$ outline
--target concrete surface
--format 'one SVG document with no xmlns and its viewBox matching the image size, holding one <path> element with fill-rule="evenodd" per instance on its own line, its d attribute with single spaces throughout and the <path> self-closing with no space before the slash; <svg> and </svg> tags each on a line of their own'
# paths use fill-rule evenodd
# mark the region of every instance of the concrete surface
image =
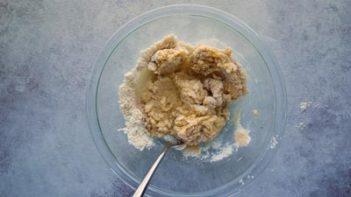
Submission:
<svg viewBox="0 0 351 197">
<path fill-rule="evenodd" d="M 219 8 L 239 17 L 264 37 L 265 41 L 272 48 L 285 76 L 288 95 L 288 119 L 285 140 L 281 142 L 281 147 L 268 169 L 239 195 L 248 197 L 275 196 L 351 196 L 351 49 L 351 0 L 309 0 L 283 1 L 279 0 L 227 1 L 190 1 L 78 0 L 0 0 L 0 196 L 127 196 L 131 194 L 131 190 L 121 183 L 109 169 L 98 153 L 90 136 L 85 115 L 85 93 L 92 71 L 92 64 L 105 43 L 115 30 L 130 19 L 150 9 L 178 2 L 204 4 Z M 313 104 L 302 113 L 299 107 L 299 103 L 310 100 Z"/>
</svg>

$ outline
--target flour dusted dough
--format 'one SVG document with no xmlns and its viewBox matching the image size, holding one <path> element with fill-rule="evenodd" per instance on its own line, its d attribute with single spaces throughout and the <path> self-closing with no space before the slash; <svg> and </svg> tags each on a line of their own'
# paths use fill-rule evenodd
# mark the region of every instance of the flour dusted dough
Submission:
<svg viewBox="0 0 351 197">
<path fill-rule="evenodd" d="M 144 115 L 144 121 L 149 135 L 155 137 L 162 137 L 166 135 L 170 135 L 181 140 L 189 146 L 213 140 L 218 134 L 224 126 L 229 116 L 228 105 L 230 102 L 247 93 L 246 82 L 246 78 L 241 66 L 231 57 L 232 49 L 226 49 L 222 50 L 209 47 L 204 45 L 194 46 L 177 40 L 175 36 L 171 35 L 164 38 L 149 48 L 142 52 L 137 68 L 135 94 L 138 98 L 140 108 Z"/>
</svg>

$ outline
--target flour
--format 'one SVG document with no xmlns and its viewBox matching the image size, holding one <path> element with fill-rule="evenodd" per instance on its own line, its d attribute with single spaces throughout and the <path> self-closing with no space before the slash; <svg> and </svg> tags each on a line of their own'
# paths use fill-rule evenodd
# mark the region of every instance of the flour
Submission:
<svg viewBox="0 0 351 197">
<path fill-rule="evenodd" d="M 234 150 L 233 144 L 228 144 L 224 146 L 219 148 L 219 150 L 217 154 L 212 155 L 211 159 L 209 160 L 212 162 L 214 162 L 219 161 L 232 155 Z"/>
<path fill-rule="evenodd" d="M 235 144 L 234 144 L 236 148 L 242 147 L 244 146 L 248 146 L 251 140 L 251 138 L 249 134 L 250 131 L 244 128 L 243 127 L 241 124 L 240 119 L 241 121 L 240 115 L 240 111 L 238 111 L 235 116 L 234 118 L 234 122 L 236 127 L 236 129 L 234 132 L 234 138 Z"/>
<path fill-rule="evenodd" d="M 270 150 L 271 149 L 273 149 L 277 146 L 278 142 L 275 136 L 273 136 L 271 140 Z"/>
<path fill-rule="evenodd" d="M 305 110 L 308 109 L 310 106 L 311 108 L 312 102 L 310 101 L 302 101 L 304 102 L 300 102 L 299 107 L 301 112 L 307 111 Z"/>
<path fill-rule="evenodd" d="M 129 143 L 139 150 L 149 149 L 155 145 L 153 139 L 147 135 L 147 131 L 144 125 L 143 117 L 143 113 L 141 111 L 138 107 L 135 94 L 135 87 L 134 80 L 136 71 L 134 70 L 125 74 L 124 82 L 120 85 L 119 90 L 119 101 L 125 120 L 125 128 L 119 129 L 119 130 L 124 132 L 127 136 Z"/>
<path fill-rule="evenodd" d="M 243 185 L 245 184 L 243 180 L 244 179 L 240 179 L 239 182 L 242 186 Z"/>
<path fill-rule="evenodd" d="M 256 117 L 258 117 L 260 114 L 258 110 L 257 109 L 253 109 L 252 112 L 252 114 Z"/>
<path fill-rule="evenodd" d="M 304 122 L 300 122 L 296 124 L 295 127 L 300 130 L 303 130 L 305 127 L 306 126 Z"/>
</svg>

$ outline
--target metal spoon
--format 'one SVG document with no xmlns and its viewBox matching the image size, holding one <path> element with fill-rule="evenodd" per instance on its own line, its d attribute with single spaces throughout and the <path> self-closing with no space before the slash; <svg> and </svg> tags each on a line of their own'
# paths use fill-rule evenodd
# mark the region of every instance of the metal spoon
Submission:
<svg viewBox="0 0 351 197">
<path fill-rule="evenodd" d="M 174 143 L 167 142 L 164 147 L 163 149 L 147 173 L 138 187 L 135 191 L 133 195 L 133 197 L 142 197 L 144 194 L 149 183 L 157 168 L 166 154 L 169 149 L 174 146 L 181 145 L 184 143 L 178 140 L 176 143 L 172 142 Z"/>
</svg>

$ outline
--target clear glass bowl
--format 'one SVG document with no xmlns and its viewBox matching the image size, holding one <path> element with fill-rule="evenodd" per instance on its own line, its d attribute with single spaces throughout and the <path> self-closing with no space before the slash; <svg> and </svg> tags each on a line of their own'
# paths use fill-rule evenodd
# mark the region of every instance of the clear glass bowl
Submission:
<svg viewBox="0 0 351 197">
<path fill-rule="evenodd" d="M 248 79 L 249 94 L 231 106 L 231 112 L 237 109 L 241 110 L 242 125 L 250 130 L 252 139 L 251 144 L 247 147 L 241 148 L 231 156 L 218 162 L 201 161 L 195 158 L 185 159 L 179 151 L 171 150 L 156 173 L 150 185 L 146 194 L 153 196 L 229 196 L 239 191 L 262 172 L 275 153 L 273 138 L 279 141 L 285 125 L 286 99 L 286 92 L 281 73 L 269 52 L 263 45 L 258 36 L 252 29 L 235 17 L 217 9 L 198 5 L 173 5 L 153 10 L 142 15 L 127 23 L 114 34 L 101 53 L 96 64 L 87 98 L 87 109 L 91 133 L 98 149 L 115 174 L 134 190 L 160 151 L 163 144 L 159 144 L 154 148 L 140 152 L 128 143 L 125 134 L 116 130 L 124 127 L 124 119 L 118 104 L 118 86 L 122 83 L 124 74 L 135 66 L 141 50 L 146 48 L 166 35 L 173 33 L 180 39 L 193 44 L 204 42 L 217 47 L 229 46 L 234 50 L 234 55 L 247 71 Z M 219 137 L 225 140 L 232 140 L 233 123 L 229 121 L 224 130 Z M 256 117 L 251 112 L 255 109 L 259 110 L 260 115 Z M 220 44 L 214 40 L 221 40 Z"/>
</svg>

